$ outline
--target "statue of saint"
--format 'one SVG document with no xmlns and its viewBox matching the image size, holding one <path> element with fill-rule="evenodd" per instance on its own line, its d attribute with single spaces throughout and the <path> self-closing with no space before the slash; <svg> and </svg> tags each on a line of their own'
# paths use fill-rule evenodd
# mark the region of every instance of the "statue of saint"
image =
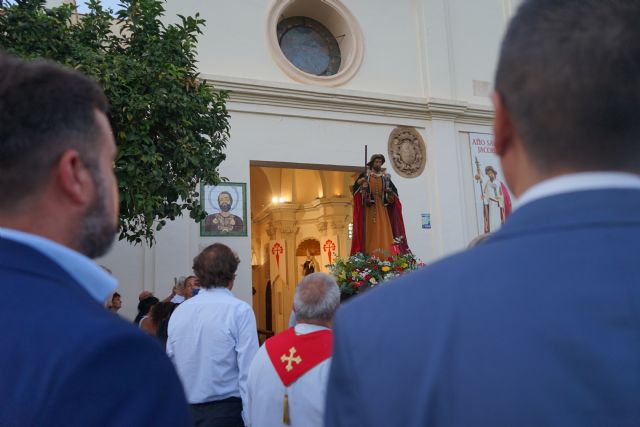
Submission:
<svg viewBox="0 0 640 427">
<path fill-rule="evenodd" d="M 409 249 L 402 214 L 402 208 L 397 190 L 385 168 L 381 168 L 386 158 L 381 154 L 373 154 L 367 164 L 367 170 L 359 175 L 353 187 L 353 230 L 351 254 L 360 252 L 381 257 L 385 257 L 390 254 L 409 253 Z"/>
<path fill-rule="evenodd" d="M 314 258 L 308 250 L 307 253 L 307 257 L 305 261 L 302 266 L 303 270 L 303 275 L 306 276 L 315 272 L 319 271 L 319 267 L 316 260 L 315 261 L 315 256 Z"/>
</svg>

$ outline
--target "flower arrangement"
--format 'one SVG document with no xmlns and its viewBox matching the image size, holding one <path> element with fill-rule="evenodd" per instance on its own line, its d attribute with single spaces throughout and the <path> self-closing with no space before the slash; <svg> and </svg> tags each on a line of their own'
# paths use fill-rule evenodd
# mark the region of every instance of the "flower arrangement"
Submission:
<svg viewBox="0 0 640 427">
<path fill-rule="evenodd" d="M 331 272 L 335 277 L 340 289 L 341 293 L 345 295 L 353 295 L 409 272 L 425 266 L 425 264 L 417 259 L 412 253 L 391 255 L 384 259 L 379 258 L 375 256 L 371 256 L 361 253 L 357 253 L 345 259 L 336 256 L 334 264 L 327 265 Z"/>
</svg>

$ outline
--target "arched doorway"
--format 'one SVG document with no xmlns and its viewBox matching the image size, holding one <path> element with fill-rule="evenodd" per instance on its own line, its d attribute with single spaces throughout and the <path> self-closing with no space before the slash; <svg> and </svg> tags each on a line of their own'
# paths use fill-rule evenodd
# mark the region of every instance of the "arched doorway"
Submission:
<svg viewBox="0 0 640 427">
<path fill-rule="evenodd" d="M 295 285 L 309 272 L 327 271 L 325 265 L 331 261 L 321 249 L 328 240 L 332 242 L 332 254 L 346 256 L 350 248 L 349 229 L 352 212 L 351 184 L 359 172 L 356 168 L 339 166 L 290 164 L 252 161 L 250 183 L 252 251 L 264 255 L 255 261 L 254 287 L 259 290 L 253 306 L 259 329 L 273 330 L 276 334 L 287 327 L 292 308 Z M 271 287 L 267 289 L 269 280 Z"/>
</svg>

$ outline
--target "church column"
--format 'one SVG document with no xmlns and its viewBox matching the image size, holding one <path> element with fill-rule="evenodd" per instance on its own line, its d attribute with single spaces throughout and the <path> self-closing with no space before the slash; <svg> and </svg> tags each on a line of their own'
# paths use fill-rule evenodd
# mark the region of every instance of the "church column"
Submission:
<svg viewBox="0 0 640 427">
<path fill-rule="evenodd" d="M 324 272 L 328 272 L 328 270 L 325 266 L 329 263 L 324 250 L 323 247 L 328 237 L 329 229 L 329 221 L 321 221 L 316 224 L 318 231 L 319 240 L 320 244 L 320 271 Z"/>
<path fill-rule="evenodd" d="M 350 241 L 348 240 L 347 227 L 347 216 L 340 216 L 336 215 L 331 219 L 329 223 L 330 227 L 330 234 L 337 235 L 338 239 L 338 247 L 336 252 L 339 256 L 344 257 L 348 256 L 350 251 Z"/>
<path fill-rule="evenodd" d="M 296 260 L 295 256 L 297 228 L 295 220 L 291 219 L 278 219 L 270 222 L 267 231 L 270 237 L 270 247 L 269 251 L 271 270 L 270 274 L 274 293 L 273 315 L 274 323 L 274 330 L 278 332 L 285 329 L 288 325 L 288 321 L 292 306 L 296 275 Z M 278 216 L 289 216 L 281 212 Z"/>
<path fill-rule="evenodd" d="M 297 263 L 295 251 L 296 251 L 296 237 L 298 230 L 296 222 L 292 220 L 284 220 L 279 221 L 278 228 L 280 236 L 286 243 L 287 252 L 286 257 L 286 271 L 285 291 L 283 294 L 283 305 L 284 327 L 283 329 L 287 327 L 289 318 L 293 305 L 293 300 L 296 283 L 296 276 Z"/>
</svg>

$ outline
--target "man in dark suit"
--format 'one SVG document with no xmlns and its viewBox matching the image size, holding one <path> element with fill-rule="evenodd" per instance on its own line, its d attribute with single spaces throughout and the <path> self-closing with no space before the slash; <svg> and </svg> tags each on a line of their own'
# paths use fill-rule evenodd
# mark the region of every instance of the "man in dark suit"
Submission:
<svg viewBox="0 0 640 427">
<path fill-rule="evenodd" d="M 511 426 L 640 426 L 640 213 L 640 2 L 623 0 L 525 0 L 510 25 L 501 49 L 495 84 L 495 144 L 507 182 L 521 203 L 497 233 L 475 248 L 453 256 L 355 299 L 338 312 L 325 420 L 327 426 Z"/>
<path fill-rule="evenodd" d="M 0 369 L 0 426 L 185 426 L 191 423 L 182 387 L 169 360 L 155 341 L 104 308 L 104 302 L 116 286 L 115 280 L 89 259 L 103 255 L 112 243 L 117 229 L 118 207 L 117 183 L 113 171 L 116 148 L 107 115 L 107 102 L 99 86 L 87 77 L 45 61 L 29 62 L 0 55 L 0 285 L 7 287 L 0 303 L 0 323 L 3 327 Z"/>
</svg>

